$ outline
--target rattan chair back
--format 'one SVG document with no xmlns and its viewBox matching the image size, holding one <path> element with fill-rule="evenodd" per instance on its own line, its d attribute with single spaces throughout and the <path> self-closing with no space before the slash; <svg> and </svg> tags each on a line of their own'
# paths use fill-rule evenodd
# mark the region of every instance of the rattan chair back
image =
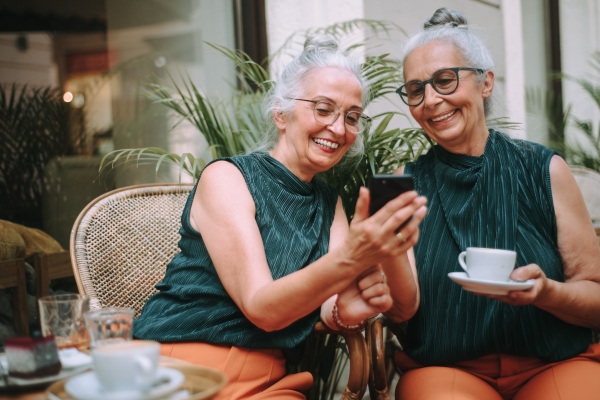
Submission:
<svg viewBox="0 0 600 400">
<path fill-rule="evenodd" d="M 193 184 L 154 184 L 130 186 L 109 192 L 93 200 L 79 215 L 75 222 L 71 233 L 70 248 L 75 278 L 80 292 L 90 297 L 90 309 L 115 306 L 135 309 L 135 317 L 139 316 L 146 301 L 156 290 L 153 286 L 163 278 L 167 264 L 178 251 L 179 229 L 181 225 L 181 215 Z"/>
<path fill-rule="evenodd" d="M 595 227 L 600 227 L 600 173 L 594 170 L 583 167 L 571 167 L 571 170 L 583 195 L 584 201 L 587 207 Z"/>
</svg>

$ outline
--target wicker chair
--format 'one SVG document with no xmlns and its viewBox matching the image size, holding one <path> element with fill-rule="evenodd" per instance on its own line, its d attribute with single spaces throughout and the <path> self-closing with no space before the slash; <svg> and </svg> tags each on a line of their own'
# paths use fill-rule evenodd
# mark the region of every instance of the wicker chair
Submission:
<svg viewBox="0 0 600 400">
<path fill-rule="evenodd" d="M 111 191 L 97 198 L 87 205 L 75 221 L 71 234 L 70 247 L 74 273 L 79 291 L 89 296 L 91 309 L 114 306 L 134 308 L 136 317 L 140 315 L 144 304 L 152 294 L 156 293 L 155 284 L 163 278 L 167 264 L 178 251 L 179 232 L 182 210 L 193 186 L 189 184 L 151 184 L 131 186 Z M 361 399 L 366 389 L 369 371 L 366 343 L 361 333 L 344 334 L 350 357 L 350 376 L 342 399 Z M 335 333 L 319 322 L 315 328 L 315 333 L 324 334 Z"/>
</svg>

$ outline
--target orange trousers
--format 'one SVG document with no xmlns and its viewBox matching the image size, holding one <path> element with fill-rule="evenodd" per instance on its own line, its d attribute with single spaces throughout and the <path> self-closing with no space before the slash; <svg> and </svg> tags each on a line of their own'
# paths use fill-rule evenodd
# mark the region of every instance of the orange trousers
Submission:
<svg viewBox="0 0 600 400">
<path fill-rule="evenodd" d="M 237 347 L 222 346 L 200 343 L 188 342 L 184 343 L 161 343 L 161 355 L 185 361 L 190 363 L 214 368 L 223 372 L 229 378 L 226 385 L 212 400 L 231 400 L 242 399 L 263 400 L 267 399 L 298 400 L 305 400 L 306 398 L 301 392 L 306 391 L 312 386 L 313 380 L 312 375 L 308 372 L 286 375 L 286 362 L 281 350 L 271 349 L 252 349 Z"/>
<path fill-rule="evenodd" d="M 553 363 L 546 363 L 537 358 L 513 356 L 504 354 L 493 354 L 473 360 L 440 367 L 436 366 L 424 367 L 404 353 L 397 353 L 395 358 L 396 364 L 403 372 L 396 388 L 396 398 L 404 400 L 568 400 L 600 400 L 600 344 L 593 344 L 583 353 L 570 359 Z"/>
</svg>

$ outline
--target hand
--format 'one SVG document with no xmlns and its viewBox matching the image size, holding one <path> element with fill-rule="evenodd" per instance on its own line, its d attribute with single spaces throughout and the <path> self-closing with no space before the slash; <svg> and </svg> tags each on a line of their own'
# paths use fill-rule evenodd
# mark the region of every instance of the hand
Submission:
<svg viewBox="0 0 600 400">
<path fill-rule="evenodd" d="M 344 257 L 348 260 L 348 263 L 364 269 L 377 264 L 390 257 L 396 257 L 404 253 L 415 244 L 418 239 L 418 226 L 425 216 L 427 200 L 413 191 L 406 192 L 388 203 L 371 217 L 369 213 L 369 190 L 363 187 L 360 191 L 353 220 L 350 224 L 349 231 L 344 243 L 340 248 Z M 402 232 L 403 242 L 396 236 L 397 232 Z M 410 219 L 409 223 L 399 231 L 400 226 Z"/>
<path fill-rule="evenodd" d="M 342 321 L 348 325 L 355 325 L 373 316 L 386 311 L 392 306 L 393 300 L 390 294 L 390 290 L 386 282 L 385 275 L 379 267 L 372 267 L 367 273 L 360 277 L 341 292 L 338 295 L 337 299 L 338 313 Z"/>
<path fill-rule="evenodd" d="M 542 295 L 544 293 L 549 281 L 542 269 L 536 264 L 529 264 L 529 265 L 517 268 L 511 273 L 510 278 L 511 280 L 520 281 L 525 281 L 530 279 L 534 281 L 534 286 L 529 289 L 522 291 L 511 291 L 506 295 L 485 295 L 488 297 L 514 305 L 526 305 L 531 304 L 538 300 Z"/>
</svg>

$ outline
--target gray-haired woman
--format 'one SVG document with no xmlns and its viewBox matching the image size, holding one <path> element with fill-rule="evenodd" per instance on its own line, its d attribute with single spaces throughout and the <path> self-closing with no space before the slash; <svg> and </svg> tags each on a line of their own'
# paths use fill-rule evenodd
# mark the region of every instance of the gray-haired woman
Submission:
<svg viewBox="0 0 600 400">
<path fill-rule="evenodd" d="M 427 136 L 437 143 L 429 153 L 406 165 L 403 171 L 414 176 L 416 190 L 429 199 L 428 215 L 420 226 L 421 239 L 413 250 L 421 291 L 419 312 L 409 320 L 405 352 L 397 354 L 396 363 L 404 372 L 395 392 L 403 400 L 448 399 L 568 399 L 572 400 L 597 399 L 600 392 L 600 345 L 592 344 L 593 330 L 600 328 L 600 251 L 589 215 L 575 181 L 566 163 L 552 151 L 538 144 L 510 138 L 488 127 L 486 121 L 487 106 L 494 86 L 493 64 L 486 48 L 469 29 L 465 18 L 458 12 L 443 8 L 436 11 L 423 30 L 408 41 L 404 61 L 405 84 L 397 91 Z M 488 294 L 499 290 L 495 282 L 480 282 L 468 292 L 449 279 L 448 274 L 459 272 L 458 255 L 468 247 L 482 247 L 514 250 L 517 254 L 517 267 L 510 277 L 516 281 L 532 280 L 534 286 L 527 290 L 513 290 L 503 294 Z M 401 317 L 388 312 L 390 318 L 401 322 Z"/>
<path fill-rule="evenodd" d="M 418 224 L 425 215 L 425 199 L 412 192 L 397 198 L 373 217 L 368 216 L 368 191 L 362 188 L 353 221 L 349 226 L 338 195 L 314 176 L 334 167 L 352 147 L 360 144 L 360 135 L 368 119 L 363 113 L 365 86 L 358 64 L 344 55 L 329 36 L 313 36 L 306 41 L 304 52 L 287 67 L 266 104 L 268 119 L 272 120 L 272 139 L 261 152 L 214 161 L 205 168 L 185 208 L 182 219 L 180 253 L 169 263 L 164 280 L 156 286 L 161 291 L 147 301 L 141 316 L 135 322 L 135 337 L 162 341 L 162 354 L 223 370 L 230 381 L 216 399 L 301 399 L 313 380 L 308 372 L 286 376 L 285 359 L 296 360 L 306 339 L 319 319 L 335 330 L 360 330 L 366 319 L 388 309 L 394 301 L 409 316 L 416 311 L 418 295 L 415 273 L 408 261 L 406 251 L 418 238 Z M 399 242 L 394 231 L 412 215 L 405 242 Z M 386 285 L 386 280 L 405 287 L 393 299 Z"/>
</svg>

